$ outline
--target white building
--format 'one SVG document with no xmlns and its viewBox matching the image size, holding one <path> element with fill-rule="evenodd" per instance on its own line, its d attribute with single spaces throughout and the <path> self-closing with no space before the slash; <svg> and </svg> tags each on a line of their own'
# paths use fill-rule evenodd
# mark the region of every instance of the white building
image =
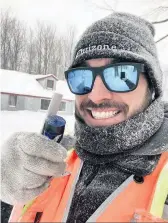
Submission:
<svg viewBox="0 0 168 223">
<path fill-rule="evenodd" d="M 47 110 L 54 91 L 62 94 L 63 98 L 60 107 L 60 111 L 64 114 L 73 114 L 74 108 L 74 95 L 70 92 L 66 82 L 64 81 L 59 81 L 55 76 L 51 74 L 45 75 L 32 75 L 25 73 L 14 71 L 8 70 L 4 70 L 0 69 L 0 82 L 1 104 L 1 110 L 9 110 L 13 111 L 20 110 L 30 110 L 32 111 Z"/>
</svg>

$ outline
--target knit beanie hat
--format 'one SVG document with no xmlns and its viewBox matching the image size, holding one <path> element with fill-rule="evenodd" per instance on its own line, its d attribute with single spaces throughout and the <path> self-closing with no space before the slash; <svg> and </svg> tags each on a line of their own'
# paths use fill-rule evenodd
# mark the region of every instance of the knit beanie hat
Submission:
<svg viewBox="0 0 168 223">
<path fill-rule="evenodd" d="M 77 44 L 74 51 L 73 59 L 72 63 L 70 67 L 74 67 L 80 64 L 86 60 L 98 58 L 118 58 L 118 59 L 144 63 L 145 65 L 147 78 L 149 82 L 155 90 L 155 97 L 162 95 L 162 74 L 157 54 L 156 46 L 154 40 L 155 31 L 153 25 L 147 21 L 137 16 L 125 13 L 114 13 L 92 24 L 83 34 Z"/>
</svg>

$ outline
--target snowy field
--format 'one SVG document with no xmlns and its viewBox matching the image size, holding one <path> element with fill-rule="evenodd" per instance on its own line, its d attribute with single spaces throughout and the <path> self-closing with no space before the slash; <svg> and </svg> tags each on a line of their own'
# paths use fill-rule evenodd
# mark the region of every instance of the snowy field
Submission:
<svg viewBox="0 0 168 223">
<path fill-rule="evenodd" d="M 32 132 L 40 132 L 43 126 L 44 121 L 47 113 L 43 112 L 21 111 L 1 111 L 0 114 L 0 140 L 0 144 L 2 144 L 9 136 L 15 132 L 23 131 Z M 74 127 L 74 116 L 70 115 L 63 115 L 58 113 L 58 115 L 62 116 L 66 121 L 67 122 L 65 130 L 65 134 L 68 134 L 73 135 Z"/>
</svg>

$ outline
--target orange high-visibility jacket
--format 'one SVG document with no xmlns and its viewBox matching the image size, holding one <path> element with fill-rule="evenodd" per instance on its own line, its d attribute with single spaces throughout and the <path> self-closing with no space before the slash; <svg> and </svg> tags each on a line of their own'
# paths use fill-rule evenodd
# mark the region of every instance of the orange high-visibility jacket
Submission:
<svg viewBox="0 0 168 223">
<path fill-rule="evenodd" d="M 167 173 L 168 167 L 168 151 L 162 154 L 157 166 L 153 172 L 149 175 L 144 177 L 144 183 L 136 183 L 133 176 L 131 176 L 108 197 L 93 214 L 86 222 L 164 222 L 168 222 L 168 221 L 162 219 L 162 215 L 165 201 L 168 193 L 168 177 Z M 68 165 L 67 171 L 71 173 L 66 176 L 55 178 L 51 181 L 50 186 L 41 194 L 28 205 L 16 205 L 13 209 L 9 222 L 35 222 L 33 223 L 42 222 L 66 222 L 69 212 L 76 184 L 78 180 L 83 163 L 76 154 L 75 151 L 72 151 L 67 161 Z"/>
</svg>

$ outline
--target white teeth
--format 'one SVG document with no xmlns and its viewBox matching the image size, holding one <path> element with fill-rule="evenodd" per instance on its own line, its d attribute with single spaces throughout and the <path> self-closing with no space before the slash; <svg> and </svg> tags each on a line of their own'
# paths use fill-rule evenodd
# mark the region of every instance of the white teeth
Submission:
<svg viewBox="0 0 168 223">
<path fill-rule="evenodd" d="M 95 119 L 101 119 L 110 118 L 116 115 L 119 111 L 115 111 L 105 112 L 101 112 L 91 111 L 92 115 Z"/>
</svg>

